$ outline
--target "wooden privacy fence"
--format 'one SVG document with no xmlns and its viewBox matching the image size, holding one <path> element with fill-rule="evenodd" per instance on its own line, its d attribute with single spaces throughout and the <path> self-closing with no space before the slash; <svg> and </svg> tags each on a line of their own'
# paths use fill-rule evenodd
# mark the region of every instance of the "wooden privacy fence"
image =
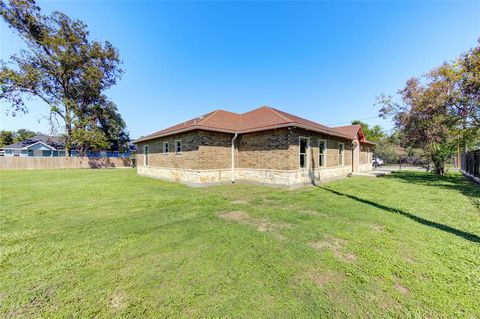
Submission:
<svg viewBox="0 0 480 319">
<path fill-rule="evenodd" d="M 129 158 L 115 157 L 92 158 L 86 157 L 0 157 L 0 170 L 23 170 L 46 169 L 56 169 L 79 168 L 119 168 L 132 167 L 132 162 Z"/>
<path fill-rule="evenodd" d="M 470 151 L 462 154 L 461 157 L 461 171 L 475 178 L 480 179 L 480 149 L 478 150 Z"/>
</svg>

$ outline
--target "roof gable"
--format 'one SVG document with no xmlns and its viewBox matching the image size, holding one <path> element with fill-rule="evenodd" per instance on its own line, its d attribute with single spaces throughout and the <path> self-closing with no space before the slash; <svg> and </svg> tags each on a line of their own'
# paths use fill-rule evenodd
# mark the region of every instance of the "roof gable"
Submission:
<svg viewBox="0 0 480 319">
<path fill-rule="evenodd" d="M 344 134 L 348 135 L 349 137 L 353 139 L 357 139 L 359 142 L 368 144 L 375 145 L 375 143 L 367 140 L 366 139 L 364 132 L 360 124 L 355 124 L 353 125 L 343 126 L 332 128 L 335 130 Z"/>
<path fill-rule="evenodd" d="M 37 149 L 41 149 L 42 146 L 50 150 L 55 150 L 55 148 L 41 141 L 38 141 L 23 148 L 26 149 L 33 149 L 31 148 Z"/>
</svg>

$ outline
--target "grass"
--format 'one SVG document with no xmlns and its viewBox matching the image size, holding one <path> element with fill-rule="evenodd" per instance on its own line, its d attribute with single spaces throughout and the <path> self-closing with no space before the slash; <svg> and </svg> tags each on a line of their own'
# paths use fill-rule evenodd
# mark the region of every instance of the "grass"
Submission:
<svg viewBox="0 0 480 319">
<path fill-rule="evenodd" d="M 355 177 L 293 191 L 252 185 L 227 185 L 204 188 L 189 188 L 182 185 L 136 176 L 134 169 L 119 170 L 58 170 L 1 172 L 1 228 L 0 317 L 97 317 L 228 317 L 232 318 L 353 317 L 391 317 L 414 318 L 479 317 L 480 311 L 480 188 L 456 173 L 440 179 L 428 173 L 404 172 L 377 179 Z"/>
</svg>

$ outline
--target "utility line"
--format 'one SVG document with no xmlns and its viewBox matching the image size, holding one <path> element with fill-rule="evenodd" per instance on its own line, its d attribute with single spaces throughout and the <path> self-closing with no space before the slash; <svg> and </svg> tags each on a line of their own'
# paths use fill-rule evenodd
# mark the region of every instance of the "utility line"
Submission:
<svg viewBox="0 0 480 319">
<path fill-rule="evenodd" d="M 337 123 L 329 124 L 326 126 L 331 126 L 345 124 L 352 124 L 350 123 L 354 120 L 351 121 L 339 122 Z M 355 119 L 355 120 L 362 121 L 372 119 L 379 118 L 379 116 L 374 116 L 372 117 L 365 118 L 359 119 Z"/>
</svg>

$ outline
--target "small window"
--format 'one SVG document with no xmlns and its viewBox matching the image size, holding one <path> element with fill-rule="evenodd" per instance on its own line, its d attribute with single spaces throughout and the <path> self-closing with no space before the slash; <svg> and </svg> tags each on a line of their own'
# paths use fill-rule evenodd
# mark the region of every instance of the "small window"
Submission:
<svg viewBox="0 0 480 319">
<path fill-rule="evenodd" d="M 326 165 L 326 147 L 327 145 L 325 140 L 320 140 L 319 143 L 319 167 L 325 167 Z"/>
<path fill-rule="evenodd" d="M 149 164 L 149 147 L 150 146 L 146 145 L 144 147 L 144 166 L 148 166 Z"/>
<path fill-rule="evenodd" d="M 169 144 L 168 142 L 164 142 L 163 145 L 163 153 L 167 154 L 168 152 L 169 154 Z"/>
<path fill-rule="evenodd" d="M 299 144 L 300 152 L 299 157 L 300 155 L 300 168 L 303 168 L 307 167 L 308 155 L 308 142 L 309 142 L 308 138 L 300 138 Z"/>
<path fill-rule="evenodd" d="M 177 154 L 182 152 L 182 149 L 181 140 L 176 140 L 175 143 L 175 151 Z"/>
<path fill-rule="evenodd" d="M 339 153 L 339 165 L 343 166 L 344 164 L 344 143 L 339 143 L 338 147 Z"/>
</svg>

